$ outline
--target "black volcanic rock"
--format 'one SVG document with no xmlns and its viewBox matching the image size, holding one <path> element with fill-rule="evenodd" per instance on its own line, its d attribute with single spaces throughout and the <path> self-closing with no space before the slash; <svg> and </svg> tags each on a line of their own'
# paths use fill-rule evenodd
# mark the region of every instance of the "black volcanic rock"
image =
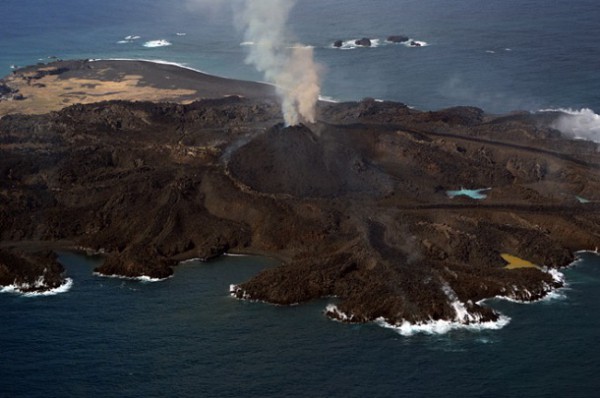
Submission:
<svg viewBox="0 0 600 398">
<path fill-rule="evenodd" d="M 11 285 L 21 293 L 42 292 L 59 287 L 65 282 L 64 271 L 63 266 L 56 261 L 56 256 L 50 252 L 46 252 L 34 254 L 29 254 L 19 251 L 0 249 L 0 286 L 6 286 Z"/>
<path fill-rule="evenodd" d="M 341 40 L 336 40 L 333 44 L 334 47 L 338 48 L 342 47 L 343 43 L 343 41 Z"/>
<path fill-rule="evenodd" d="M 391 35 L 393 36 L 389 36 L 387 39 L 388 42 L 397 43 L 402 43 L 406 42 L 410 40 L 409 37 L 401 35 Z"/>
<path fill-rule="evenodd" d="M 372 45 L 371 40 L 368 38 L 360 38 L 362 39 L 355 40 L 355 44 L 360 46 L 369 47 Z"/>
<path fill-rule="evenodd" d="M 13 90 L 5 84 L 4 83 L 0 83 L 0 97 L 13 92 Z"/>
<path fill-rule="evenodd" d="M 410 46 L 413 47 L 421 47 L 422 45 L 420 43 L 413 40 L 413 41 L 410 42 Z"/>
</svg>

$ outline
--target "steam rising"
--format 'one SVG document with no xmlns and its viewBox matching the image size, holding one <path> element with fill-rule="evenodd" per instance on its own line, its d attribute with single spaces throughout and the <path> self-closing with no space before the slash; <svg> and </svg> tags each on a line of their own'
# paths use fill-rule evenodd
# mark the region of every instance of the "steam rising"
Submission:
<svg viewBox="0 0 600 398">
<path fill-rule="evenodd" d="M 320 67 L 314 62 L 313 49 L 299 44 L 291 45 L 286 27 L 296 0 L 238 0 L 232 2 L 236 26 L 243 32 L 245 42 L 253 44 L 245 47 L 250 51 L 245 61 L 264 74 L 266 80 L 276 86 L 277 92 L 282 99 L 282 112 L 287 126 L 298 124 L 302 121 L 315 122 L 315 108 L 320 93 L 319 74 Z M 217 0 L 194 0 L 196 5 L 207 6 L 215 6 L 226 2 Z"/>
<path fill-rule="evenodd" d="M 564 109 L 557 110 L 564 113 L 554 124 L 553 127 L 559 130 L 568 137 L 580 139 L 584 139 L 600 143 L 600 116 L 590 109 L 584 108 L 580 110 Z"/>
</svg>

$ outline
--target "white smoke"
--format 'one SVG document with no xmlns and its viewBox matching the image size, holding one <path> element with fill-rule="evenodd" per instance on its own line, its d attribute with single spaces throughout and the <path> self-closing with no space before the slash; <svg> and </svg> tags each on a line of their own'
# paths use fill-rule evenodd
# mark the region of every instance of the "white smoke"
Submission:
<svg viewBox="0 0 600 398">
<path fill-rule="evenodd" d="M 299 123 L 301 118 L 308 122 L 315 123 L 316 104 L 318 100 L 320 92 L 319 77 L 319 66 L 314 62 L 313 53 L 313 49 L 309 47 L 294 47 L 283 68 L 276 76 L 275 83 L 282 98 L 282 110 L 287 125 L 295 125 Z"/>
<path fill-rule="evenodd" d="M 552 126 L 560 131 L 566 136 L 570 138 L 583 139 L 592 141 L 600 144 L 600 115 L 597 114 L 592 110 L 588 108 L 584 108 L 579 110 L 565 109 L 557 109 L 553 110 L 549 109 L 542 111 L 557 111 L 563 113 Z"/>
<path fill-rule="evenodd" d="M 275 85 L 278 93 L 282 99 L 282 112 L 287 125 L 295 125 L 303 121 L 313 123 L 315 119 L 315 109 L 320 93 L 319 65 L 314 61 L 313 49 L 299 44 L 292 44 L 287 29 L 290 13 L 295 4 L 295 0 L 237 0 L 229 2 L 216 0 L 191 0 L 197 5 L 212 7 L 226 3 L 230 3 L 233 9 L 236 26 L 243 32 L 245 42 L 253 44 L 245 46 L 249 51 L 246 61 L 264 74 L 266 80 Z"/>
</svg>

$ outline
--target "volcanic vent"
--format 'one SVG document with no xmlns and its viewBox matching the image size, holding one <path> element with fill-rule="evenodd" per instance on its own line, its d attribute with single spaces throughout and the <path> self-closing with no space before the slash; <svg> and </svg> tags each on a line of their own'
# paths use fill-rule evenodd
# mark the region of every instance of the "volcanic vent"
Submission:
<svg viewBox="0 0 600 398">
<path fill-rule="evenodd" d="M 379 196 L 390 192 L 392 188 L 388 176 L 369 163 L 367 154 L 361 151 L 361 146 L 351 142 L 356 140 L 350 135 L 342 137 L 336 129 L 321 126 L 318 134 L 302 124 L 285 128 L 283 124 L 277 124 L 264 133 L 256 137 L 233 154 L 228 165 L 231 175 L 254 190 L 262 193 L 291 195 L 295 197 L 334 197 L 365 194 Z"/>
</svg>

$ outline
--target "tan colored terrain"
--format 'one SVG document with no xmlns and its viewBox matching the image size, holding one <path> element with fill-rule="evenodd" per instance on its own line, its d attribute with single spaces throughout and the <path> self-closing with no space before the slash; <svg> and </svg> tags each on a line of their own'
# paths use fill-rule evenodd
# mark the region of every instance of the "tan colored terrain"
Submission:
<svg viewBox="0 0 600 398">
<path fill-rule="evenodd" d="M 67 106 L 75 104 L 86 104 L 103 101 L 118 100 L 138 101 L 143 100 L 161 102 L 177 102 L 188 103 L 193 100 L 181 100 L 182 97 L 199 96 L 195 90 L 175 89 L 158 89 L 150 86 L 140 85 L 141 75 L 126 75 L 117 81 L 105 81 L 94 79 L 71 78 L 67 80 L 61 79 L 55 75 L 47 75 L 33 80 L 36 82 L 31 84 L 33 72 L 20 75 L 12 76 L 7 79 L 7 84 L 16 89 L 24 96 L 24 100 L 14 101 L 0 101 L 0 116 L 12 113 L 41 114 L 59 110 Z"/>
<path fill-rule="evenodd" d="M 0 101 L 0 117 L 11 113 L 34 114 L 42 114 L 59 110 L 74 104 L 86 104 L 114 100 L 189 103 L 195 100 L 235 95 L 244 97 L 258 95 L 265 97 L 273 96 L 272 87 L 258 83 L 238 81 L 211 76 L 169 64 L 152 63 L 147 61 L 100 61 L 61 61 L 46 65 L 20 69 L 3 79 L 2 84 L 13 92 Z M 204 76 L 202 84 L 198 80 L 198 76 Z M 114 66 L 118 62 L 119 68 Z"/>
</svg>

